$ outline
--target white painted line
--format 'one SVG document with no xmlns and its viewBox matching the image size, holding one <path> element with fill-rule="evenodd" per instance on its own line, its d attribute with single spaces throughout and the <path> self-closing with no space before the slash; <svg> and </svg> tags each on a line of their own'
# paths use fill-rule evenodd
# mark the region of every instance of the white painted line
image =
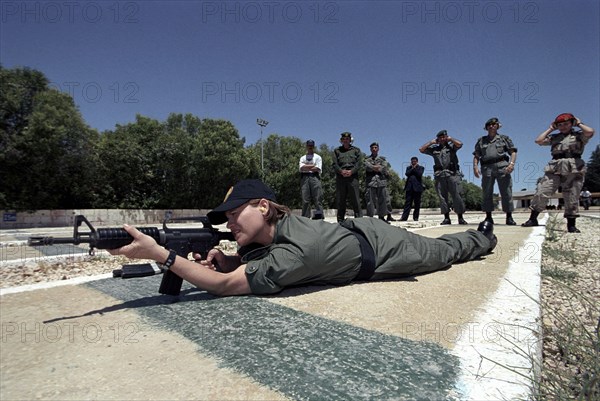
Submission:
<svg viewBox="0 0 600 401">
<path fill-rule="evenodd" d="M 27 245 L 28 240 L 12 240 L 10 241 L 6 241 L 2 243 L 0 243 L 0 248 L 7 247 L 5 248 L 16 246 L 22 246 Z"/>
<path fill-rule="evenodd" d="M 33 263 L 46 262 L 50 263 L 62 261 L 66 259 L 79 259 L 92 257 L 86 251 L 81 253 L 70 253 L 57 255 L 47 256 L 41 256 L 29 258 L 14 259 L 4 260 L 0 260 L 0 267 L 12 267 L 16 265 L 21 265 L 29 263 Z M 104 250 L 96 250 L 94 257 L 100 257 L 111 256 L 108 252 Z"/>
<path fill-rule="evenodd" d="M 466 400 L 499 400 L 530 399 L 532 395 L 532 383 L 538 375 L 541 361 L 540 316 L 540 272 L 542 245 L 545 235 L 545 226 L 534 228 L 511 262 L 500 286 L 475 317 L 474 323 L 460 338 L 451 352 L 460 359 L 461 373 L 456 384 L 457 389 Z M 541 223 L 545 224 L 548 218 L 547 213 Z"/>
<path fill-rule="evenodd" d="M 3 289 L 0 289 L 0 296 L 5 296 L 3 295 L 18 293 L 37 290 L 53 288 L 68 285 L 75 285 L 84 283 L 113 277 L 112 273 L 105 273 L 100 275 L 76 277 L 71 279 L 40 283 L 33 284 L 16 287 L 11 287 Z"/>
</svg>

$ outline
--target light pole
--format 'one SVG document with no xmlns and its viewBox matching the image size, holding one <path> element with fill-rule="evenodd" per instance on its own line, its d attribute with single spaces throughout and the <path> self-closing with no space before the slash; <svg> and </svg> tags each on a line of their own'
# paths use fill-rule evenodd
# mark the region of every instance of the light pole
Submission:
<svg viewBox="0 0 600 401">
<path fill-rule="evenodd" d="M 261 141 L 261 170 L 263 178 L 264 178 L 264 151 L 263 132 L 263 128 L 267 126 L 269 122 L 263 119 L 258 118 L 257 120 L 257 124 L 261 127 L 261 137 L 260 135 Z"/>
</svg>

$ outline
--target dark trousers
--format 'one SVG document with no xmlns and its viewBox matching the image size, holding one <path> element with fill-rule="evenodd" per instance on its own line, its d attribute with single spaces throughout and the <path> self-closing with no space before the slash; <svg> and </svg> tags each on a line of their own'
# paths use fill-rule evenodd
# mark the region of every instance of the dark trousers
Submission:
<svg viewBox="0 0 600 401">
<path fill-rule="evenodd" d="M 336 178 L 336 188 L 337 220 L 341 221 L 345 219 L 347 197 L 349 197 L 350 203 L 354 211 L 354 217 L 362 217 L 362 210 L 360 204 L 359 185 L 357 176 L 345 177 L 338 175 Z"/>
<path fill-rule="evenodd" d="M 410 211 L 411 207 L 414 209 L 413 214 L 413 220 L 416 221 L 419 219 L 420 209 L 421 204 L 422 192 L 406 191 L 405 194 L 405 202 L 403 212 L 401 219 L 403 220 L 407 220 L 409 215 L 410 215 Z"/>
<path fill-rule="evenodd" d="M 498 168 L 498 163 L 487 166 L 482 166 L 482 190 L 483 192 L 482 207 L 483 212 L 491 212 L 494 210 L 493 193 L 495 181 L 497 180 L 502 204 L 502 210 L 506 213 L 513 213 L 514 207 L 512 200 L 512 175 L 505 172 L 506 164 Z"/>
</svg>

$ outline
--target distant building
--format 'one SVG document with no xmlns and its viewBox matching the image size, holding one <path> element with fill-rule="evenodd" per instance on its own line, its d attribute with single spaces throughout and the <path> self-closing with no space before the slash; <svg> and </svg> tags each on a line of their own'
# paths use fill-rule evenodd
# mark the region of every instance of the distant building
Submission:
<svg viewBox="0 0 600 401">
<path fill-rule="evenodd" d="M 517 191 L 513 192 L 513 204 L 515 208 L 528 208 L 535 193 L 535 190 L 527 190 L 523 191 Z M 559 201 L 563 199 L 562 193 L 559 192 L 555 194 L 548 201 L 547 207 L 553 208 L 558 208 L 561 202 Z"/>
<path fill-rule="evenodd" d="M 522 208 L 528 208 L 535 193 L 535 190 L 525 190 L 523 191 L 517 191 L 513 192 L 513 204 L 515 209 Z M 548 200 L 547 209 L 561 209 L 564 203 L 563 199 L 563 195 L 561 192 L 557 192 Z M 600 198 L 600 192 L 592 193 L 592 200 Z M 498 195 L 498 199 L 500 198 Z"/>
</svg>

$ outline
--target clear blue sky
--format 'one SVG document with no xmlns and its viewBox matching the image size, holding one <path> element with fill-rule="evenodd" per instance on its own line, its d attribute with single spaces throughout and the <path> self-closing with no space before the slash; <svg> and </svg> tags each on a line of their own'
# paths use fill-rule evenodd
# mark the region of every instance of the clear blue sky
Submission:
<svg viewBox="0 0 600 401">
<path fill-rule="evenodd" d="M 532 141 L 561 112 L 571 112 L 596 129 L 600 129 L 600 13 L 598 0 L 476 1 L 181 1 L 0 1 L 0 61 L 6 69 L 24 65 L 42 71 L 58 89 L 71 93 L 89 125 L 101 131 L 134 121 L 136 113 L 163 120 L 172 112 L 231 120 L 249 145 L 261 139 L 257 118 L 269 120 L 264 135 L 275 133 L 337 146 L 341 131 L 352 131 L 357 146 L 367 153 L 370 142 L 379 141 L 383 153 L 401 175 L 411 156 L 417 155 L 431 174 L 431 157 L 419 154 L 417 149 L 443 128 L 466 144 L 458 154 L 469 182 L 481 183 L 471 175 L 472 150 L 487 118 L 498 116 L 503 124 L 500 132 L 510 135 L 519 149 L 518 167 L 514 175 L 514 189 L 533 188 L 549 157 L 549 149 L 537 146 Z M 595 135 L 584 156 L 586 161 L 599 141 L 600 134 Z"/>
</svg>

